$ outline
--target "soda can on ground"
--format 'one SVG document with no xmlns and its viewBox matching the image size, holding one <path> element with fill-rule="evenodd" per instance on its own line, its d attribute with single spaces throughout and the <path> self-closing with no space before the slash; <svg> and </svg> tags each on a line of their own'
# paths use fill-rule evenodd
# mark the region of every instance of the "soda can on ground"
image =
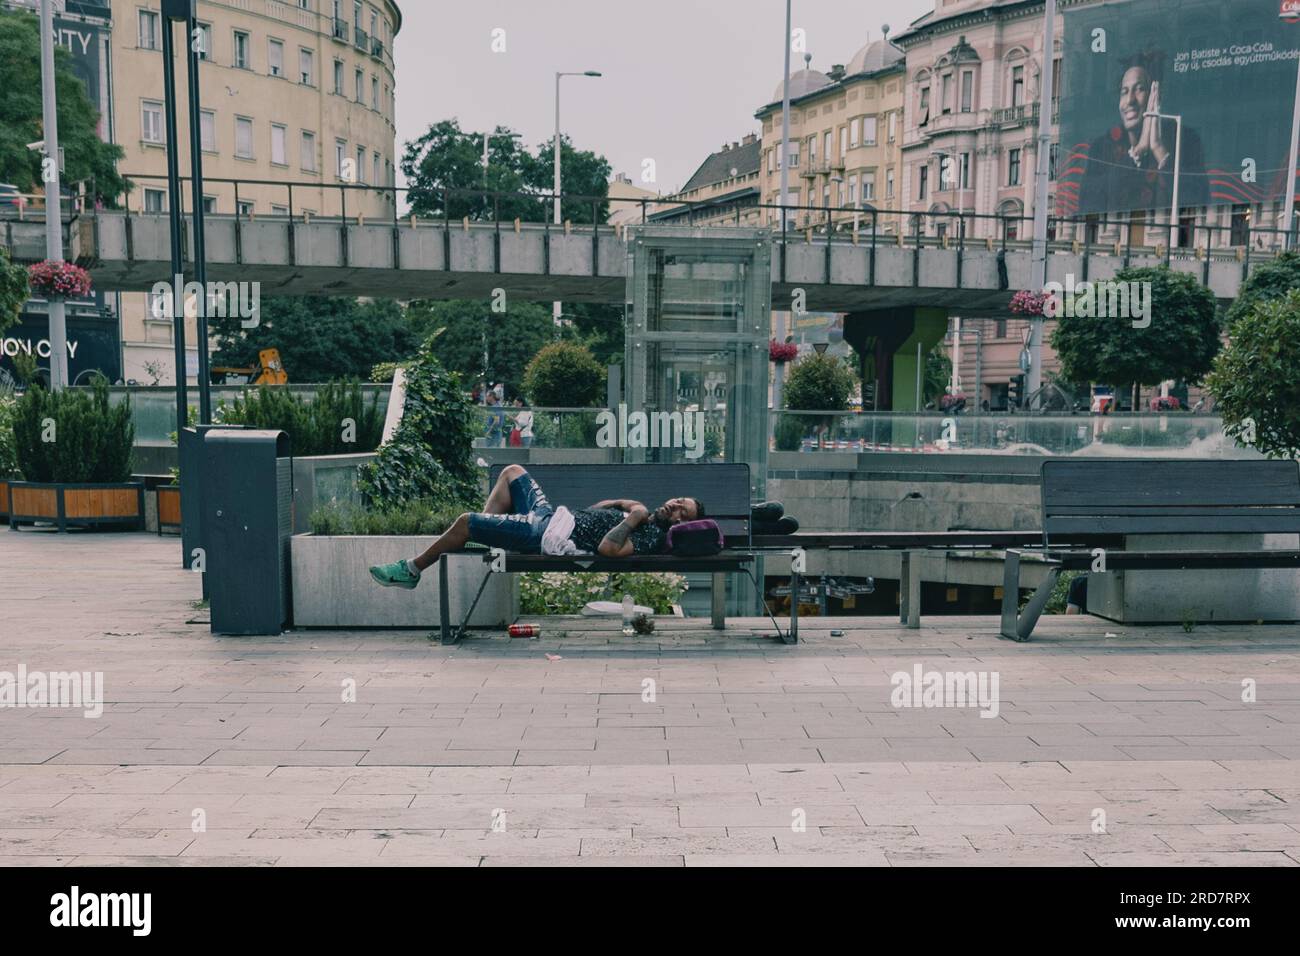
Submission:
<svg viewBox="0 0 1300 956">
<path fill-rule="evenodd" d="M 513 638 L 534 638 L 540 635 L 540 626 L 535 624 L 513 624 L 508 627 L 509 636 Z"/>
</svg>

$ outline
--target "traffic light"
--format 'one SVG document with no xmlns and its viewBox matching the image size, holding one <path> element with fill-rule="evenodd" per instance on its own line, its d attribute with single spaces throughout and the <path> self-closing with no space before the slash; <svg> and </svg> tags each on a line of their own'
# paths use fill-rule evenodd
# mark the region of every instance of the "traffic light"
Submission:
<svg viewBox="0 0 1300 956">
<path fill-rule="evenodd" d="M 1020 408 L 1023 400 L 1026 375 L 1014 375 L 1010 380 L 1008 386 L 1008 406 L 1011 408 Z"/>
</svg>

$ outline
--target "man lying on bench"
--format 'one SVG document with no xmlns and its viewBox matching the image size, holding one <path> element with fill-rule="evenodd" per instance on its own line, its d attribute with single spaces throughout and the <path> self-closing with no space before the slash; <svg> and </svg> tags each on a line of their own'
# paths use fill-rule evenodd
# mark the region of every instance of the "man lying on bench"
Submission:
<svg viewBox="0 0 1300 956">
<path fill-rule="evenodd" d="M 414 558 L 369 568 L 371 576 L 381 585 L 409 589 L 417 587 L 422 572 L 432 566 L 444 553 L 460 551 L 468 541 L 521 554 L 595 554 L 612 559 L 638 554 L 657 554 L 663 550 L 667 531 L 672 525 L 705 517 L 705 508 L 696 498 L 680 497 L 668 500 L 652 512 L 638 501 L 615 499 L 601 501 L 588 508 L 570 512 L 566 507 L 552 508 L 539 484 L 519 465 L 508 465 L 502 470 L 480 513 L 463 513 L 426 551 Z"/>
</svg>

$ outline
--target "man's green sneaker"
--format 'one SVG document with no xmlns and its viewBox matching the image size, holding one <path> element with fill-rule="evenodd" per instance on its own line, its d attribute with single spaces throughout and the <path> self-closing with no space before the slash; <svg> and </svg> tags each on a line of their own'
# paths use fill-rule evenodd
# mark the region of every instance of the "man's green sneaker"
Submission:
<svg viewBox="0 0 1300 956">
<path fill-rule="evenodd" d="M 405 589 L 413 589 L 417 587 L 420 579 L 418 575 L 412 574 L 405 560 L 399 560 L 389 564 L 377 566 L 372 566 L 369 570 L 373 579 L 380 584 L 387 587 L 397 587 Z"/>
</svg>

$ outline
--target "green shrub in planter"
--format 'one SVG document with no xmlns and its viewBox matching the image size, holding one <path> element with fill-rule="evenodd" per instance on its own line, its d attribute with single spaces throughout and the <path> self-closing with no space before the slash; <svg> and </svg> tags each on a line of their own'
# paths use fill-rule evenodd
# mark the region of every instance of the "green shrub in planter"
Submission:
<svg viewBox="0 0 1300 956">
<path fill-rule="evenodd" d="M 671 614 L 673 604 L 678 602 L 687 588 L 686 577 L 672 573 L 625 572 L 605 573 L 566 573 L 528 572 L 520 575 L 520 614 L 578 614 L 588 602 L 599 600 L 620 601 L 623 594 L 630 594 L 636 604 L 651 607 L 656 613 Z"/>
<path fill-rule="evenodd" d="M 66 389 L 49 393 L 37 382 L 18 400 L 13 426 L 18 466 L 27 481 L 48 483 L 119 483 L 130 479 L 134 436 L 130 405 L 125 402 L 110 404 L 107 380 L 100 376 L 89 389 Z"/>
<path fill-rule="evenodd" d="M 441 534 L 462 512 L 474 510 L 474 506 L 434 501 L 413 501 L 398 509 L 370 510 L 352 504 L 332 502 L 317 508 L 311 515 L 310 526 L 313 534 L 320 536 L 374 535 L 391 536 L 424 536 Z"/>
<path fill-rule="evenodd" d="M 314 398 L 309 400 L 283 386 L 262 386 L 239 397 L 231 404 L 219 403 L 218 416 L 223 423 L 243 425 L 250 428 L 283 430 L 289 435 L 293 454 L 299 456 L 355 453 L 373 451 L 381 441 L 384 423 L 378 409 L 378 393 L 372 394 L 369 403 L 365 401 L 359 381 L 331 382 L 319 387 Z"/>
<path fill-rule="evenodd" d="M 799 416 L 782 414 L 778 417 L 774 432 L 776 450 L 783 451 L 796 451 L 800 450 L 807 423 L 805 416 Z"/>
<path fill-rule="evenodd" d="M 17 401 L 11 390 L 0 389 L 0 480 L 15 478 L 19 475 L 13 426 L 16 413 Z"/>
</svg>

